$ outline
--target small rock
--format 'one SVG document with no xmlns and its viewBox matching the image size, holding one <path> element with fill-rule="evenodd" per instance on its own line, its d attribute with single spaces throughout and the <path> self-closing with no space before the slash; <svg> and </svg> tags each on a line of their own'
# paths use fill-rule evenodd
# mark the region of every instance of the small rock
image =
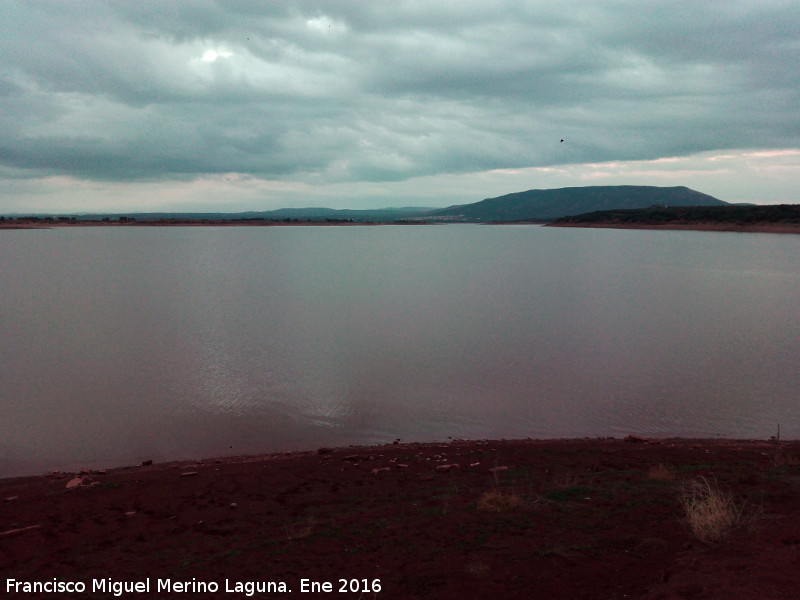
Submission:
<svg viewBox="0 0 800 600">
<path fill-rule="evenodd" d="M 419 477 L 421 481 L 429 481 L 434 479 L 434 475 L 431 473 L 426 473 L 428 472 L 424 473 L 419 473 Z"/>
<path fill-rule="evenodd" d="M 238 504 L 235 502 L 233 502 L 229 505 L 231 509 L 234 509 L 238 507 Z"/>
<path fill-rule="evenodd" d="M 42 525 L 34 525 L 25 527 L 17 528 L 1 532 L 0 533 L 0 537 L 9 536 L 28 531 L 33 530 L 39 529 Z"/>
<path fill-rule="evenodd" d="M 358 461 L 362 459 L 360 458 L 363 458 L 358 455 L 350 455 L 342 457 L 342 460 L 351 461 Z"/>
<path fill-rule="evenodd" d="M 507 471 L 509 467 L 507 466 L 496 466 L 489 469 L 489 472 L 494 473 L 502 472 Z"/>
<path fill-rule="evenodd" d="M 375 475 L 382 472 L 389 471 L 390 471 L 390 468 L 388 467 L 384 467 L 382 468 L 378 468 L 372 469 L 372 474 Z"/>
<path fill-rule="evenodd" d="M 196 471 L 187 471 L 189 472 L 184 472 L 180 474 L 180 477 L 189 477 L 198 475 L 198 472 Z"/>
<path fill-rule="evenodd" d="M 141 465 L 144 466 L 149 466 L 153 464 L 153 460 L 151 459 L 146 460 L 142 461 Z"/>
<path fill-rule="evenodd" d="M 404 469 L 409 467 L 409 464 L 399 463 L 395 465 L 398 468 Z"/>
<path fill-rule="evenodd" d="M 137 514 L 136 511 L 128 511 L 123 514 L 127 517 L 131 517 Z"/>
<path fill-rule="evenodd" d="M 460 465 L 453 463 L 451 464 L 438 465 L 436 468 L 437 471 L 446 472 L 455 469 L 460 469 Z"/>
<path fill-rule="evenodd" d="M 18 496 L 11 496 L 4 498 L 4 502 L 12 502 L 18 499 Z"/>
<path fill-rule="evenodd" d="M 317 450 L 317 451 L 319 455 L 324 455 L 331 454 L 333 453 L 333 449 L 326 447 L 322 447 Z"/>
<path fill-rule="evenodd" d="M 76 477 L 67 482 L 66 487 L 68 489 L 69 489 L 83 485 L 84 480 L 80 477 Z"/>
<path fill-rule="evenodd" d="M 624 441 L 634 443 L 644 443 L 649 441 L 648 438 L 642 436 L 636 435 L 629 435 L 624 438 Z"/>
<path fill-rule="evenodd" d="M 472 463 L 471 462 L 470 467 L 476 467 L 480 465 L 480 462 L 474 462 L 476 463 Z"/>
</svg>

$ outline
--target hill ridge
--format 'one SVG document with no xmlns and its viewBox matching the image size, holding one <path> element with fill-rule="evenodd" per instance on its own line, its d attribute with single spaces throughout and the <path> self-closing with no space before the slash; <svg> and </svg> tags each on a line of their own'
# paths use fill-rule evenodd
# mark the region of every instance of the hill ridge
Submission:
<svg viewBox="0 0 800 600">
<path fill-rule="evenodd" d="M 511 193 L 470 204 L 456 205 L 433 211 L 430 216 L 455 218 L 459 217 L 466 221 L 505 221 L 538 220 L 547 221 L 562 217 L 603 210 L 634 208 L 645 208 L 655 205 L 678 206 L 721 206 L 729 203 L 684 186 L 652 186 L 620 185 L 616 186 L 572 186 L 560 188 L 536 189 Z"/>
</svg>

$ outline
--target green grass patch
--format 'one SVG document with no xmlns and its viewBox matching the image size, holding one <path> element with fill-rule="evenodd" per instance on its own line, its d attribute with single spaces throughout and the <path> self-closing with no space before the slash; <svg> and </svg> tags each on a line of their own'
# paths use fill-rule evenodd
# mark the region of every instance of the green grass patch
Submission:
<svg viewBox="0 0 800 600">
<path fill-rule="evenodd" d="M 583 556 L 587 554 L 594 553 L 592 544 L 574 544 L 572 545 L 558 545 L 542 547 L 535 550 L 536 556 L 543 558 L 570 557 Z"/>
<path fill-rule="evenodd" d="M 122 484 L 118 482 L 109 481 L 101 483 L 99 486 L 94 486 L 94 489 L 113 489 L 121 486 Z"/>
<path fill-rule="evenodd" d="M 590 497 L 595 491 L 595 489 L 591 487 L 576 485 L 571 486 L 555 490 L 548 492 L 545 496 L 546 499 L 558 502 L 575 501 L 583 500 L 586 497 Z"/>
<path fill-rule="evenodd" d="M 698 463 L 700 464 L 683 465 L 679 465 L 675 467 L 678 472 L 685 473 L 690 473 L 702 470 L 723 470 L 728 468 L 722 465 L 713 463 Z"/>
</svg>

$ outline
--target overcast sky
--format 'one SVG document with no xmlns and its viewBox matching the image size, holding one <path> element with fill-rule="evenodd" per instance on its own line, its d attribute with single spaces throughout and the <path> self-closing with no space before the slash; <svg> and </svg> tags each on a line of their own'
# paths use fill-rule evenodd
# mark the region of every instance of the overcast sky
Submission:
<svg viewBox="0 0 800 600">
<path fill-rule="evenodd" d="M 525 189 L 591 185 L 685 185 L 730 202 L 800 203 L 800 2 L 794 0 L 437 1 L 313 1 L 135 0 L 1 0 L 0 5 L 0 212 L 238 211 L 307 206 L 363 208 L 458 205 Z"/>
</svg>

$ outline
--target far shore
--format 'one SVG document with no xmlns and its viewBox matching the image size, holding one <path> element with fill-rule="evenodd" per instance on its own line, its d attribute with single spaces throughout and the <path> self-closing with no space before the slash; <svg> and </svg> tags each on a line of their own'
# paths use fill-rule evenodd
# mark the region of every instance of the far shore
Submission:
<svg viewBox="0 0 800 600">
<path fill-rule="evenodd" d="M 28 221 L 0 223 L 0 230 L 21 230 L 84 227 L 268 227 L 300 227 L 379 226 L 446 225 L 451 223 L 436 221 L 344 221 L 340 220 L 318 221 L 227 220 L 166 220 L 162 221 L 130 221 L 126 222 L 112 221 L 107 222 L 101 221 L 54 222 Z M 721 223 L 673 222 L 655 224 L 645 223 L 597 222 L 586 223 L 574 222 L 549 222 L 528 220 L 479 223 L 471 224 L 494 225 L 532 225 L 552 227 L 657 230 L 674 230 L 753 233 L 800 234 L 800 224 L 782 223 L 757 223 L 753 224 Z"/>
<path fill-rule="evenodd" d="M 362 222 L 342 221 L 295 221 L 289 222 L 265 220 L 211 220 L 205 221 L 183 220 L 168 220 L 164 221 L 145 221 L 121 222 L 115 221 L 41 222 L 0 223 L 0 230 L 29 229 L 79 228 L 86 227 L 216 227 L 220 226 L 245 227 L 263 227 L 330 226 L 364 226 L 397 225 L 427 225 L 439 223 L 424 221 L 366 221 Z"/>
<path fill-rule="evenodd" d="M 800 224 L 775 224 L 765 223 L 747 224 L 725 223 L 707 223 L 673 222 L 661 224 L 608 222 L 597 222 L 593 223 L 549 223 L 544 226 L 552 227 L 599 228 L 657 230 L 676 230 L 759 233 L 800 234 Z"/>
<path fill-rule="evenodd" d="M 103 227 L 310 227 L 338 227 L 381 226 L 446 225 L 451 223 L 435 221 L 297 221 L 288 222 L 265 220 L 213 220 L 205 221 L 183 220 L 168 220 L 164 221 L 105 222 L 101 221 L 57 222 L 30 222 L 0 223 L 0 230 L 30 230 L 64 228 Z M 574 222 L 514 221 L 473 223 L 483 225 L 534 225 L 548 227 L 651 230 L 673 230 L 750 233 L 800 234 L 800 224 L 783 223 L 779 224 L 763 223 L 752 224 L 673 222 L 655 224 L 645 223 L 599 222 L 584 223 Z"/>
</svg>

